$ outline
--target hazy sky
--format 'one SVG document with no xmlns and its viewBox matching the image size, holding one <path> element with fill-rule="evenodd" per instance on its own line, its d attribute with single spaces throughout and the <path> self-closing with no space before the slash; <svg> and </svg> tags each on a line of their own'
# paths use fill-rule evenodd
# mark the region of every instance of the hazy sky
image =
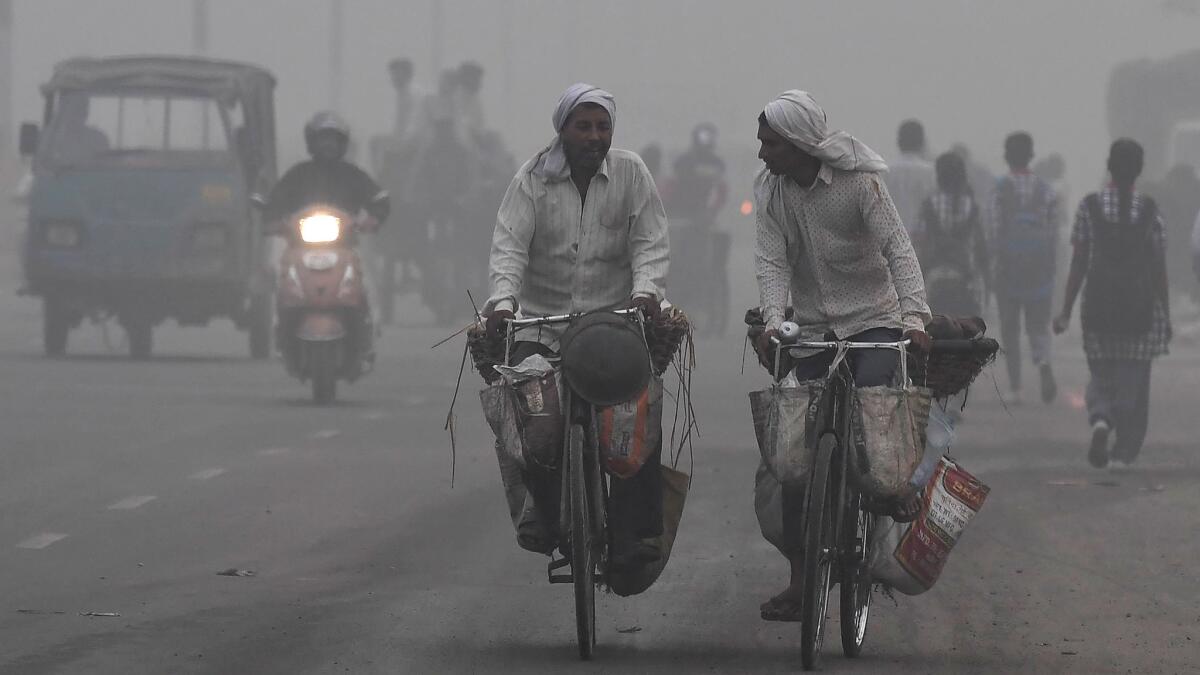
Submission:
<svg viewBox="0 0 1200 675">
<path fill-rule="evenodd" d="M 549 115 L 559 92 L 572 81 L 586 80 L 614 91 L 618 102 L 617 145 L 635 148 L 654 138 L 670 148 L 683 145 L 694 122 L 711 119 L 722 129 L 721 144 L 736 166 L 752 167 L 756 115 L 773 95 L 789 87 L 807 88 L 826 106 L 832 125 L 850 130 L 888 157 L 894 155 L 895 128 L 903 117 L 922 118 L 935 151 L 959 139 L 969 143 L 977 156 L 999 169 L 1002 136 L 1019 127 L 1033 132 L 1041 155 L 1056 149 L 1067 156 L 1071 183 L 1086 188 L 1099 178 L 1108 141 L 1103 103 L 1109 68 L 1118 61 L 1141 56 L 1162 56 L 1197 47 L 1200 19 L 1194 0 L 1073 0 L 814 2 L 795 0 L 688 1 L 444 0 L 443 58 L 447 65 L 472 57 L 486 66 L 485 95 L 489 120 L 504 131 L 516 156 L 526 158 L 551 135 Z M 47 78 L 53 63 L 68 56 L 190 51 L 191 0 L 16 0 L 16 119 L 35 119 L 41 110 L 35 87 Z M 329 0 L 210 0 L 212 54 L 260 63 L 278 74 L 281 139 L 288 159 L 295 157 L 302 119 L 328 104 Z M 362 135 L 387 128 L 393 102 L 382 64 L 397 54 L 414 58 L 422 86 L 433 85 L 432 0 L 345 0 L 344 99 L 339 106 Z"/>
</svg>

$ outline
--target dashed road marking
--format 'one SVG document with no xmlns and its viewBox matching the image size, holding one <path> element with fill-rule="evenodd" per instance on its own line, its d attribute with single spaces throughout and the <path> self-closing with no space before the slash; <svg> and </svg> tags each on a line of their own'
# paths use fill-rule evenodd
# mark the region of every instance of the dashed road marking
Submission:
<svg viewBox="0 0 1200 675">
<path fill-rule="evenodd" d="M 70 535 L 58 533 L 41 533 L 28 538 L 17 544 L 17 547 L 27 549 L 43 549 L 59 541 L 68 537 Z"/>
<path fill-rule="evenodd" d="M 341 435 L 341 431 L 336 429 L 327 429 L 318 431 L 312 434 L 312 438 L 322 440 L 332 439 Z"/>
<path fill-rule="evenodd" d="M 222 468 L 211 468 L 196 472 L 190 475 L 188 479 L 200 481 L 208 480 L 226 473 L 226 469 Z"/>
<path fill-rule="evenodd" d="M 361 416 L 362 419 L 370 421 L 374 421 L 383 419 L 388 416 L 385 412 L 376 410 L 364 412 Z"/>
<path fill-rule="evenodd" d="M 128 497 L 108 506 L 107 510 L 130 510 L 138 508 L 156 499 L 156 496 L 144 495 L 139 496 L 132 496 Z"/>
<path fill-rule="evenodd" d="M 408 395 L 403 400 L 404 405 L 415 407 L 425 405 L 430 401 L 429 397 L 416 395 Z"/>
<path fill-rule="evenodd" d="M 276 447 L 272 448 L 267 448 L 259 450 L 256 454 L 263 456 L 277 456 L 287 454 L 291 452 L 290 448 L 280 447 Z"/>
</svg>

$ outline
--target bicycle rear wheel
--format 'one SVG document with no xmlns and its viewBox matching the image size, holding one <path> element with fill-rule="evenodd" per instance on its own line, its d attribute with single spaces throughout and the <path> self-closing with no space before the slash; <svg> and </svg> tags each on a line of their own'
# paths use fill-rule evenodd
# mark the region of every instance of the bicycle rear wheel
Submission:
<svg viewBox="0 0 1200 675">
<path fill-rule="evenodd" d="M 585 441 L 584 431 L 582 425 L 574 424 L 569 428 L 569 447 L 567 472 L 569 471 L 571 564 L 574 589 L 578 645 L 581 660 L 591 660 L 595 644 L 595 589 L 594 576 L 596 563 L 593 530 L 583 445 Z"/>
<path fill-rule="evenodd" d="M 803 586 L 801 628 L 802 637 L 801 646 L 802 664 L 805 670 L 816 669 L 821 649 L 828 601 L 831 571 L 837 547 L 834 525 L 834 490 L 830 487 L 832 457 L 837 445 L 836 435 L 826 433 L 819 440 L 809 487 L 805 512 L 804 580 Z"/>
<path fill-rule="evenodd" d="M 861 510 L 862 497 L 855 492 L 845 501 L 842 521 L 840 575 L 840 631 L 844 654 L 851 658 L 859 656 L 864 642 L 872 594 L 872 583 L 869 571 L 870 542 L 875 520 L 873 515 Z"/>
</svg>

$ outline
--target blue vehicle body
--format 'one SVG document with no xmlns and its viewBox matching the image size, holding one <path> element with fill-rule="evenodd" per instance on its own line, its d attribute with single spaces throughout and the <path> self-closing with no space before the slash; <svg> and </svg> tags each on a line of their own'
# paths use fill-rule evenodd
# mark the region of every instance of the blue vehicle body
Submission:
<svg viewBox="0 0 1200 675">
<path fill-rule="evenodd" d="M 45 137 L 35 156 L 24 258 L 27 293 L 45 299 L 47 353 L 63 353 L 66 332 L 86 315 L 115 315 L 130 333 L 132 347 L 135 330 L 147 345 L 151 327 L 170 317 L 185 325 L 202 325 L 216 317 L 227 317 L 252 332 L 252 353 L 262 355 L 263 331 L 268 329 L 272 277 L 258 217 L 250 205 L 249 192 L 268 187 L 275 179 L 272 76 L 252 66 L 216 61 L 170 57 L 133 57 L 110 59 L 78 59 L 61 63 L 43 90 L 46 96 Z"/>
</svg>

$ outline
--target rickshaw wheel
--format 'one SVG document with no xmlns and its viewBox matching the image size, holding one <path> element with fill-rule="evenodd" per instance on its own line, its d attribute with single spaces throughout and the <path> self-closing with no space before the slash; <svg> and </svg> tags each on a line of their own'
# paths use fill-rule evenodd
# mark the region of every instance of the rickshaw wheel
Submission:
<svg viewBox="0 0 1200 675">
<path fill-rule="evenodd" d="M 64 356 L 66 352 L 71 321 L 69 314 L 60 301 L 48 296 L 43 301 L 43 342 L 45 355 L 49 357 L 59 357 Z"/>
<path fill-rule="evenodd" d="M 145 360 L 151 357 L 153 342 L 153 324 L 148 320 L 140 319 L 129 321 L 125 326 L 128 337 L 130 357 L 136 360 Z"/>
</svg>

